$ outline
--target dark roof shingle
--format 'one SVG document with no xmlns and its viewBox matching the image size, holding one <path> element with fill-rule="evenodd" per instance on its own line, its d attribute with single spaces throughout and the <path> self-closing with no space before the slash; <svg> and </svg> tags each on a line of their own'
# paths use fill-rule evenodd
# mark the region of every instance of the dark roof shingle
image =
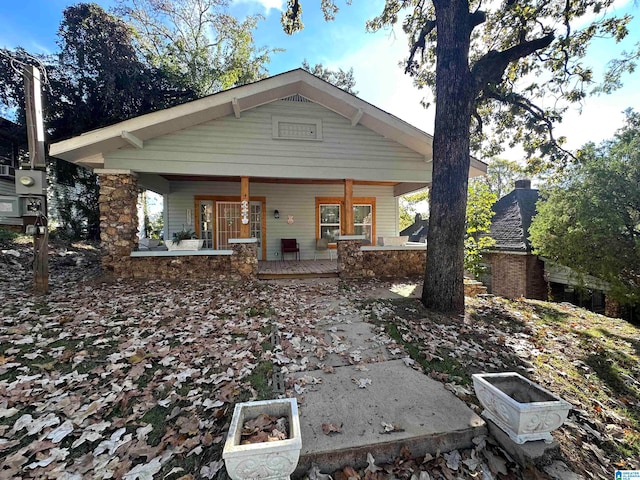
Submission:
<svg viewBox="0 0 640 480">
<path fill-rule="evenodd" d="M 490 235 L 496 242 L 491 250 L 526 252 L 531 252 L 531 245 L 528 239 L 531 222 L 536 212 L 536 205 L 539 195 L 537 189 L 525 188 L 517 188 L 497 201 L 492 208 L 495 213 L 492 219 Z"/>
</svg>

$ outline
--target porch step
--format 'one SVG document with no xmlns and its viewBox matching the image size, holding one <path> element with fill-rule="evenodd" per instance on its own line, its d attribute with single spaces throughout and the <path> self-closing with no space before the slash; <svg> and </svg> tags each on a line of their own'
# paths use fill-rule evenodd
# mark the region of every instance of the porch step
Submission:
<svg viewBox="0 0 640 480">
<path fill-rule="evenodd" d="M 320 278 L 338 278 L 339 276 L 337 272 L 327 272 L 309 273 L 300 272 L 296 273 L 258 273 L 258 279 L 263 280 L 295 279 Z"/>
<path fill-rule="evenodd" d="M 487 432 L 486 423 L 440 383 L 409 367 L 401 360 L 390 360 L 366 365 L 367 371 L 351 366 L 335 367 L 333 374 L 320 371 L 294 373 L 289 376 L 294 379 L 306 376 L 319 378 L 322 383 L 315 385 L 307 384 L 303 393 L 298 397 L 302 438 L 301 456 L 293 478 L 302 478 L 315 462 L 323 473 L 331 473 L 347 465 L 357 468 L 366 466 L 367 453 L 371 453 L 378 463 L 389 461 L 399 454 L 400 448 L 406 445 L 414 456 L 422 456 L 428 453 L 444 452 L 460 448 L 472 447 L 472 438 Z M 342 433 L 323 434 L 322 423 L 340 426 Z M 399 431 L 384 433 L 382 422 L 395 426 Z M 360 379 L 368 379 L 372 381 L 364 388 L 360 388 L 354 383 Z"/>
<path fill-rule="evenodd" d="M 258 278 L 263 280 L 280 279 L 295 279 L 318 278 L 338 278 L 337 261 L 323 260 L 314 261 L 312 260 L 290 260 L 280 261 L 260 261 L 258 264 Z"/>
</svg>

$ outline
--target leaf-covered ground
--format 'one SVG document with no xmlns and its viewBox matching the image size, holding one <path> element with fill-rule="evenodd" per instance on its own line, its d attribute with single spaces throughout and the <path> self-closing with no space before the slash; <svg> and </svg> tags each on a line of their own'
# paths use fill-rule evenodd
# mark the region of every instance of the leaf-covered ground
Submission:
<svg viewBox="0 0 640 480">
<path fill-rule="evenodd" d="M 471 385 L 470 374 L 484 372 L 517 371 L 573 404 L 568 421 L 554 436 L 560 443 L 565 460 L 572 470 L 588 478 L 610 478 L 616 469 L 640 469 L 640 329 L 626 321 L 604 317 L 566 303 L 558 304 L 529 300 L 511 301 L 499 298 L 481 297 L 467 300 L 466 315 L 459 317 L 436 315 L 425 311 L 419 301 L 412 299 L 365 301 L 363 305 L 374 321 L 383 322 L 432 376 L 448 384 L 453 392 L 477 411 L 482 412 Z"/>
<path fill-rule="evenodd" d="M 640 436 L 639 332 L 635 327 L 572 307 L 535 302 L 508 302 L 497 299 L 471 300 L 465 318 L 438 316 L 424 311 L 416 299 L 379 300 L 377 292 L 389 290 L 390 284 L 323 281 L 226 284 L 201 282 L 106 282 L 97 277 L 97 251 L 86 245 L 51 249 L 51 294 L 44 296 L 31 294 L 28 248 L 18 245 L 4 245 L 0 259 L 0 478 L 84 478 L 167 479 L 212 478 L 224 476 L 221 452 L 234 402 L 272 397 L 271 372 L 274 364 L 285 364 L 289 370 L 313 369 L 302 345 L 323 346 L 325 333 L 314 327 L 319 321 L 364 312 L 431 374 L 478 410 L 469 382 L 471 372 L 517 369 L 574 404 L 570 420 L 556 436 L 572 469 L 588 478 L 610 478 L 614 468 L 639 468 Z M 533 474 L 520 471 L 498 447 L 480 438 L 475 449 L 424 459 L 399 458 L 392 464 L 378 467 L 372 458 L 367 469 L 338 471 L 335 478 L 416 478 L 520 478 Z M 321 472 L 311 472 L 310 478 L 324 480 Z"/>
</svg>

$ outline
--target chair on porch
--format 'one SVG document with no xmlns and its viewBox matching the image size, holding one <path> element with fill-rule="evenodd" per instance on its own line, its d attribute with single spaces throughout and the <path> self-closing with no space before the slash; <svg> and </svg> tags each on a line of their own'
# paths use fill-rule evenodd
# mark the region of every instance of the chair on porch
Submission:
<svg viewBox="0 0 640 480">
<path fill-rule="evenodd" d="M 298 242 L 294 239 L 281 239 L 281 260 L 284 261 L 286 253 L 294 253 L 297 260 L 300 260 L 300 251 Z"/>
<path fill-rule="evenodd" d="M 318 252 L 328 251 L 329 253 L 330 260 L 333 260 L 333 250 L 329 248 L 328 240 L 325 238 L 319 238 L 316 242 L 316 246 L 314 254 L 314 260 L 317 260 L 317 256 Z"/>
</svg>

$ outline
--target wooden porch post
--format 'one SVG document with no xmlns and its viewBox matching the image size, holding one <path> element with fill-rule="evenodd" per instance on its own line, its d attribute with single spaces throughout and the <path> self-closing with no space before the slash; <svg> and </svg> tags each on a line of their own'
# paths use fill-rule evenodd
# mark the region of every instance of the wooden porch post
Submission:
<svg viewBox="0 0 640 480">
<path fill-rule="evenodd" d="M 249 177 L 243 176 L 241 179 L 241 215 L 240 238 L 250 238 L 250 209 L 249 204 L 250 199 L 249 184 Z"/>
<path fill-rule="evenodd" d="M 353 235 L 354 233 L 353 201 L 353 179 L 345 179 L 344 190 L 344 235 Z"/>
</svg>

